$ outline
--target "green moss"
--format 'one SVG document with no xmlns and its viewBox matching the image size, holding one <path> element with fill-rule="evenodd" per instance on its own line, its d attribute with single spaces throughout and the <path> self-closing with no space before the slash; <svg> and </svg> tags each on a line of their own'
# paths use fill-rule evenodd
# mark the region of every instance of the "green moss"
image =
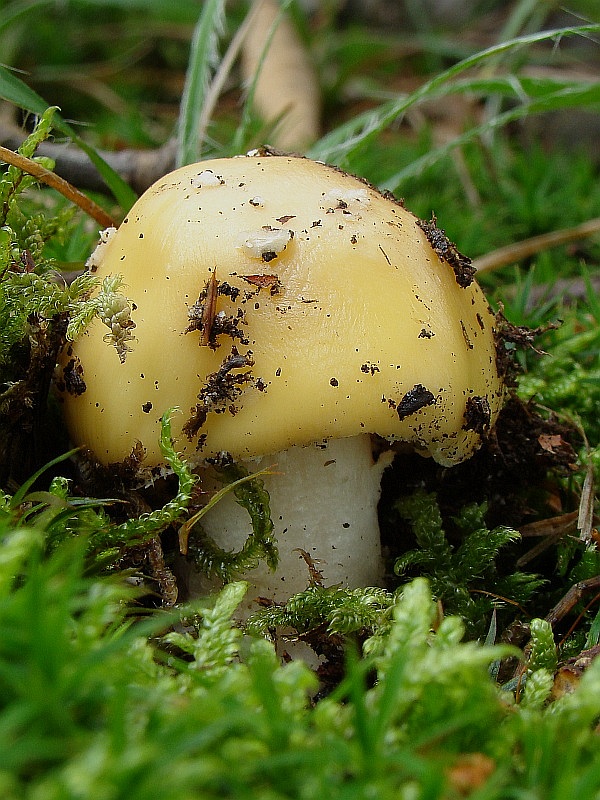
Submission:
<svg viewBox="0 0 600 800">
<path fill-rule="evenodd" d="M 496 558 L 501 550 L 521 538 L 516 530 L 503 526 L 489 529 L 485 522 L 486 504 L 467 505 L 452 521 L 458 532 L 458 543 L 455 547 L 448 540 L 436 499 L 434 494 L 417 491 L 412 495 L 397 501 L 394 507 L 397 513 L 409 522 L 413 530 L 418 546 L 397 559 L 393 569 L 397 576 L 406 576 L 417 572 L 430 580 L 433 593 L 441 601 L 448 612 L 458 614 L 466 621 L 470 635 L 484 636 L 492 618 L 492 610 L 506 602 L 525 603 L 545 581 L 538 576 L 518 571 L 507 575 L 500 575 L 496 566 Z"/>
</svg>

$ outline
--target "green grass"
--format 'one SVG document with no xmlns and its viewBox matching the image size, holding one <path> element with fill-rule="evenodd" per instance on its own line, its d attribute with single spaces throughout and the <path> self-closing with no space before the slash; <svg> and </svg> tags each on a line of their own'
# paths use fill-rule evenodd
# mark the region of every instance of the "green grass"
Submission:
<svg viewBox="0 0 600 800">
<path fill-rule="evenodd" d="M 599 643 L 597 598 L 584 597 L 555 636 L 541 619 L 574 583 L 599 574 L 597 547 L 569 535 L 549 549 L 532 574 L 516 568 L 524 546 L 510 525 L 487 525 L 484 505 L 467 503 L 457 516 L 444 516 L 436 496 L 421 494 L 387 501 L 395 524 L 415 533 L 406 553 L 397 554 L 395 590 L 312 589 L 282 609 L 268 609 L 242 631 L 230 620 L 246 589 L 243 579 L 229 584 L 219 595 L 171 610 L 149 609 L 148 593 L 136 588 L 135 548 L 187 516 L 195 478 L 172 450 L 165 418 L 162 443 L 180 481 L 163 505 L 144 514 L 123 514 L 123 505 L 109 498 L 81 497 L 64 456 L 64 439 L 50 439 L 50 468 L 20 486 L 7 482 L 0 497 L 0 794 L 10 800 L 247 798 L 251 800 L 353 798 L 548 800 L 600 798 L 596 727 L 600 716 L 600 658 L 593 662 L 570 694 L 552 694 L 558 661 Z M 325 131 L 310 151 L 405 197 L 407 206 L 426 219 L 433 213 L 461 250 L 475 257 L 511 242 L 600 216 L 599 166 L 586 146 L 532 145 L 519 126 L 566 109 L 598 113 L 600 83 L 580 76 L 578 46 L 598 63 L 598 26 L 593 4 L 578 4 L 582 17 L 548 34 L 550 4 L 522 0 L 511 5 L 497 39 L 481 49 L 462 36 L 419 19 L 419 3 L 410 3 L 416 34 L 336 25 L 336 3 L 324 3 L 317 23 L 308 21 L 297 3 L 287 3 L 305 37 L 315 23 L 320 34 L 311 44 L 324 94 Z M 113 193 L 101 201 L 123 215 L 134 200 L 132 191 L 97 155 L 98 147 L 154 147 L 177 135 L 179 161 L 232 154 L 259 144 L 261 125 L 239 87 L 229 88 L 214 114 L 204 142 L 196 134 L 218 63 L 246 12 L 245 3 L 172 3 L 167 0 L 75 0 L 65 6 L 45 0 L 11 0 L 0 9 L 0 97 L 36 116 L 55 103 L 54 134 L 72 140 L 93 157 Z M 528 496 L 527 521 L 576 510 L 587 475 L 600 476 L 600 304 L 590 281 L 598 275 L 599 241 L 596 237 L 481 277 L 488 295 L 514 325 L 552 326 L 535 341 L 538 351 L 520 352 L 519 396 L 540 404 L 542 415 L 569 423 L 579 463 L 570 472 L 548 469 L 539 491 Z M 98 312 L 81 285 L 67 290 L 54 280 L 52 269 L 79 267 L 93 247 L 97 230 L 48 191 L 37 191 L 14 170 L 3 174 L 4 212 L 0 234 L 0 418 L 7 433 L 14 429 L 15 385 L 28 397 L 38 373 L 16 369 L 31 331 L 31 315 L 72 324 Z M 281 664 L 265 634 L 272 625 L 289 625 L 330 638 L 344 653 L 343 670 L 321 685 L 302 661 Z M 440 144 L 434 122 L 414 128 L 409 115 L 468 97 L 474 105 L 450 140 Z M 253 517 L 256 541 L 271 558 L 267 504 L 259 486 L 239 484 Z M 537 299 L 536 292 L 563 278 L 584 285 L 579 300 Z M 496 641 L 511 632 L 510 623 L 530 625 L 524 654 Z M 395 83 L 399 71 L 416 79 L 419 89 L 402 95 Z M 42 426 L 57 427 L 57 409 L 39 404 Z M 14 271 L 26 252 L 35 254 L 36 270 Z M 75 73 L 86 76 L 95 93 L 72 89 Z M 204 558 L 216 564 L 223 555 L 205 549 Z"/>
<path fill-rule="evenodd" d="M 313 706 L 308 695 L 316 689 L 316 678 L 301 661 L 280 665 L 269 642 L 245 636 L 229 620 L 245 591 L 244 583 L 232 583 L 207 605 L 156 613 L 144 622 L 127 620 L 134 590 L 117 577 L 100 579 L 84 575 L 84 540 L 72 540 L 47 557 L 43 532 L 35 528 L 12 529 L 3 523 L 0 587 L 0 785 L 6 798 L 226 798 L 456 797 L 452 768 L 475 752 L 489 779 L 470 796 L 481 798 L 532 797 L 595 797 L 600 789 L 594 722 L 600 712 L 600 661 L 587 672 L 576 692 L 545 707 L 551 683 L 552 639 L 543 623 L 534 629 L 534 644 L 517 707 L 511 693 L 495 687 L 489 675 L 490 665 L 511 653 L 511 648 L 462 642 L 463 625 L 457 616 L 441 620 L 424 579 L 408 584 L 394 602 L 389 632 L 366 641 L 367 656 L 359 660 L 349 652 L 346 675 L 334 693 Z M 164 634 L 180 616 L 188 633 Z"/>
</svg>

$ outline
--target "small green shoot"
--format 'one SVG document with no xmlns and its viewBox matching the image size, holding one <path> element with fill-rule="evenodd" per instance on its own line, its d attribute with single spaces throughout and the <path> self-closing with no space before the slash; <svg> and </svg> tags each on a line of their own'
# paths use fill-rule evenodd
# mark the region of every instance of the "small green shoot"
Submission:
<svg viewBox="0 0 600 800">
<path fill-rule="evenodd" d="M 46 531 L 48 545 L 52 551 L 71 538 L 84 538 L 86 542 L 86 556 L 89 563 L 106 568 L 120 558 L 122 552 L 129 547 L 142 545 L 157 536 L 169 526 L 181 520 L 187 511 L 197 479 L 175 450 L 172 443 L 170 422 L 173 409 L 162 416 L 160 445 L 164 460 L 179 480 L 178 491 L 174 498 L 161 507 L 119 523 L 113 522 L 104 509 L 118 502 L 113 499 L 77 498 L 69 494 L 69 481 L 58 476 L 52 480 L 48 491 L 32 491 L 32 487 L 45 473 L 74 455 L 77 451 L 71 451 L 56 458 L 41 468 L 21 485 L 12 496 L 4 492 L 0 500 L 0 521 L 18 527 L 40 527 Z"/>
</svg>

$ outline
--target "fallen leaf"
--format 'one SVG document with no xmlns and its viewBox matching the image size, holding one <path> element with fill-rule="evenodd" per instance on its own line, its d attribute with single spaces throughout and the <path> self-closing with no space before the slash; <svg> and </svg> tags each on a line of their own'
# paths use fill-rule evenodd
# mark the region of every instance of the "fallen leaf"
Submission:
<svg viewBox="0 0 600 800">
<path fill-rule="evenodd" d="M 255 107 L 265 122 L 275 126 L 269 138 L 270 143 L 283 150 L 301 152 L 318 138 L 320 129 L 320 110 L 321 104 L 320 89 L 313 64 L 305 46 L 288 14 L 282 11 L 277 0 L 254 0 L 252 21 L 247 31 L 242 47 L 242 71 L 244 80 L 249 87 L 255 79 L 253 100 Z"/>
<path fill-rule="evenodd" d="M 538 437 L 538 441 L 541 447 L 546 451 L 552 453 L 558 452 L 564 444 L 562 437 L 558 434 L 542 434 Z"/>
<path fill-rule="evenodd" d="M 484 784 L 496 769 L 496 764 L 494 760 L 482 753 L 475 753 L 461 754 L 452 767 L 447 770 L 447 777 L 453 789 L 463 796 L 467 796 Z"/>
</svg>

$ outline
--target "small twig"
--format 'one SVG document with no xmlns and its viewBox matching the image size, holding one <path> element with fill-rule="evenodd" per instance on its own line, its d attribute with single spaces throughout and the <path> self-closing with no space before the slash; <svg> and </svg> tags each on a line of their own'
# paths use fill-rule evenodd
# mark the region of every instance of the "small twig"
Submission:
<svg viewBox="0 0 600 800">
<path fill-rule="evenodd" d="M 600 232 L 600 217 L 589 220 L 574 227 L 551 232 L 530 238 L 498 249 L 473 261 L 473 265 L 479 273 L 493 270 L 522 260 L 545 250 L 587 237 Z"/>
<path fill-rule="evenodd" d="M 157 582 L 160 592 L 160 596 L 164 607 L 173 607 L 177 601 L 178 591 L 176 580 L 174 575 L 170 568 L 166 565 L 162 544 L 159 536 L 155 536 L 144 546 L 145 554 L 151 569 L 151 576 Z"/>
<path fill-rule="evenodd" d="M 520 604 L 516 601 L 493 592 L 488 591 L 479 589 L 470 589 L 470 594 L 480 594 L 494 599 L 497 601 L 505 603 L 509 605 L 513 605 L 514 607 L 518 608 L 521 613 L 528 616 L 527 610 Z"/>
<path fill-rule="evenodd" d="M 111 227 L 116 227 L 117 224 L 114 219 L 92 200 L 58 175 L 47 169 L 37 162 L 0 145 L 0 159 L 6 163 L 16 167 L 24 172 L 33 176 L 38 180 L 56 190 L 62 195 L 75 204 L 104 228 Z"/>
<path fill-rule="evenodd" d="M 556 531 L 540 542 L 529 550 L 515 562 L 515 566 L 520 569 L 539 556 L 562 539 L 565 535 L 567 531 Z"/>
<path fill-rule="evenodd" d="M 299 553 L 305 562 L 309 572 L 309 585 L 312 587 L 324 588 L 324 575 L 322 571 L 317 568 L 316 564 L 321 563 L 321 559 L 313 559 L 307 551 L 301 548 L 295 548 L 294 551 Z"/>
<path fill-rule="evenodd" d="M 585 443 L 588 454 L 588 462 L 580 499 L 578 514 L 577 527 L 580 532 L 580 539 L 588 545 L 592 540 L 594 517 L 594 501 L 595 497 L 594 488 L 594 470 L 592 462 L 589 459 L 589 445 L 586 438 Z"/>
<path fill-rule="evenodd" d="M 522 538 L 531 537 L 544 537 L 543 540 L 529 550 L 518 559 L 516 563 L 517 568 L 521 568 L 534 559 L 565 536 L 575 531 L 578 517 L 578 511 L 547 519 L 534 522 L 524 526 L 520 530 Z"/>
<path fill-rule="evenodd" d="M 169 140 L 158 148 L 139 150 L 127 148 L 119 151 L 97 150 L 98 154 L 115 171 L 139 194 L 143 193 L 151 184 L 174 168 L 176 144 L 174 140 Z M 81 189 L 86 189 L 105 193 L 107 189 L 105 182 L 87 154 L 74 144 L 46 141 L 37 146 L 36 154 L 51 158 L 55 163 L 54 173 Z M 17 126 L 0 119 L 0 144 L 14 151 L 21 145 L 26 136 Z"/>
<path fill-rule="evenodd" d="M 590 602 L 589 601 L 577 617 L 568 630 L 563 636 L 558 645 L 559 649 L 561 647 L 577 628 L 587 613 L 600 599 L 600 593 L 597 593 Z"/>
<path fill-rule="evenodd" d="M 583 597 L 586 593 L 600 589 L 600 575 L 579 582 L 573 585 L 564 596 L 545 617 L 546 621 L 553 627 L 568 614 Z"/>
<path fill-rule="evenodd" d="M 224 486 L 213 495 L 209 501 L 181 525 L 178 532 L 178 541 L 181 555 L 187 555 L 188 551 L 188 542 L 190 533 L 193 526 L 221 500 L 228 493 L 240 486 L 264 475 L 274 474 L 272 467 L 268 467 L 261 470 L 242 477 Z"/>
<path fill-rule="evenodd" d="M 561 537 L 575 530 L 578 513 L 577 510 L 552 517 L 534 521 L 526 524 L 519 528 L 519 532 L 522 538 Z"/>
</svg>

